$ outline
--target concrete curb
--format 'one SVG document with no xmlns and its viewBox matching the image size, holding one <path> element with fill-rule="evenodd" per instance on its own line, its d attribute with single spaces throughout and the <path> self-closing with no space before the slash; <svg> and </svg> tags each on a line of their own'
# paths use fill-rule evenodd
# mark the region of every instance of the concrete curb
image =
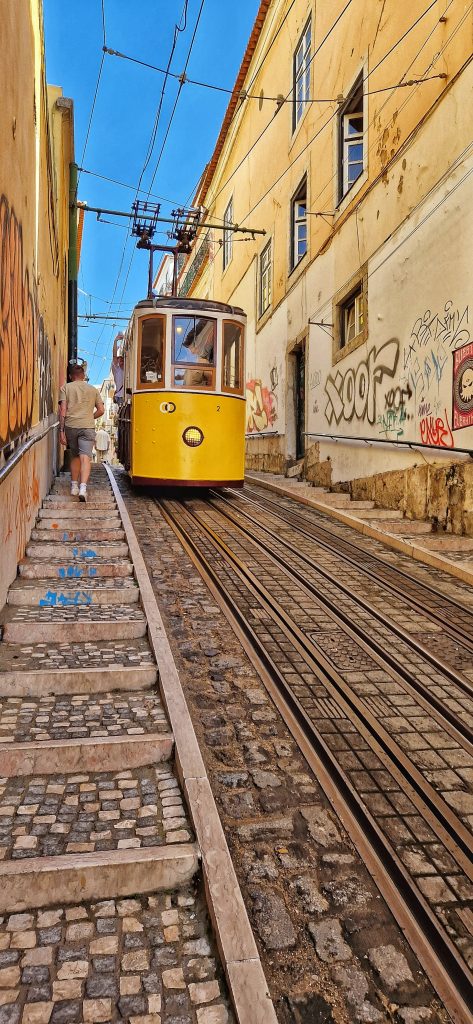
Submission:
<svg viewBox="0 0 473 1024">
<path fill-rule="evenodd" d="M 172 734 L 151 734 L 94 737 L 65 740 L 52 740 L 18 743 L 0 743 L 0 760 L 2 776 L 9 778 L 39 774 L 51 774 L 79 771 L 119 772 L 125 763 L 130 770 L 169 760 L 172 756 L 174 743 Z"/>
<path fill-rule="evenodd" d="M 158 666 L 161 693 L 175 739 L 177 771 L 186 797 L 192 822 L 201 851 L 203 872 L 209 908 L 238 1024 L 277 1024 L 277 1018 L 267 985 L 257 948 L 204 765 L 175 663 L 144 560 L 125 505 L 111 470 L 105 465 L 122 519 L 148 625 L 148 635 Z"/>
<path fill-rule="evenodd" d="M 362 519 L 315 499 L 299 494 L 291 489 L 270 481 L 266 481 L 248 472 L 244 477 L 251 483 L 256 484 L 281 495 L 292 498 L 300 503 L 330 515 L 345 525 L 350 526 L 359 532 L 427 565 L 445 572 L 469 584 L 473 584 L 473 572 L 466 569 L 459 564 L 424 548 L 417 544 L 371 526 Z"/>
<path fill-rule="evenodd" d="M 170 890 L 186 885 L 191 881 L 198 868 L 198 851 L 195 843 L 185 843 L 142 849 L 122 849 L 104 852 L 60 855 L 55 857 L 37 857 L 0 863 L 0 913 L 9 913 L 55 905 L 77 903 L 90 900 L 103 900 L 124 896 Z"/>
</svg>

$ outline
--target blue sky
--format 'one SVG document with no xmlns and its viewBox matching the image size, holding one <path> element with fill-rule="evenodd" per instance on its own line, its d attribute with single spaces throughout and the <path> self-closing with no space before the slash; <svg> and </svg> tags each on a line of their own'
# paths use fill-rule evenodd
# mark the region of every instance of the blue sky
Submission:
<svg viewBox="0 0 473 1024">
<path fill-rule="evenodd" d="M 160 73 L 106 54 L 83 167 L 133 186 L 132 191 L 83 172 L 77 196 L 92 206 L 129 211 L 144 163 L 164 80 Z M 75 107 L 75 150 L 77 163 L 81 162 L 102 53 L 103 38 L 101 0 L 43 0 L 48 82 L 62 87 L 64 95 L 73 99 Z M 187 84 L 182 90 L 166 145 L 155 178 L 152 193 L 163 197 L 161 216 L 168 216 L 173 206 L 190 202 L 201 172 L 211 156 L 229 96 Z M 147 294 L 148 253 L 137 250 L 125 227 L 97 223 L 95 215 L 86 213 L 79 276 L 79 312 L 107 312 L 116 286 L 111 313 L 129 315 L 134 303 Z M 205 0 L 187 71 L 189 77 L 232 88 L 259 5 L 259 0 Z M 165 69 L 169 57 L 176 22 L 181 23 L 185 0 L 105 0 L 106 46 Z M 90 382 L 99 383 L 108 372 L 113 338 L 123 321 L 98 323 L 79 320 L 79 354 L 87 359 Z M 178 89 L 178 82 L 168 79 L 153 153 L 143 176 L 142 187 L 149 188 Z M 202 0 L 187 0 L 187 27 L 179 36 L 170 70 L 178 74 L 182 72 Z M 163 235 L 156 239 L 166 244 L 169 240 Z"/>
</svg>

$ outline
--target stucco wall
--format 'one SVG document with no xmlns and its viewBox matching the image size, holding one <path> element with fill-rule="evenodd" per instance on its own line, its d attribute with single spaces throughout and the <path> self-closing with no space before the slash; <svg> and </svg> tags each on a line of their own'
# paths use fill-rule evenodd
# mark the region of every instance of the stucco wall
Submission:
<svg viewBox="0 0 473 1024">
<path fill-rule="evenodd" d="M 39 0 L 19 3 L 15 0 L 3 0 L 0 24 L 0 48 L 3 56 L 0 71 L 0 137 L 2 141 L 0 181 L 0 473 L 31 437 L 41 434 L 56 417 L 58 389 L 65 379 L 67 360 L 67 263 L 69 218 L 68 203 L 69 171 L 73 143 L 72 120 L 54 105 L 61 89 L 48 90 L 45 79 L 41 7 Z M 0 485 L 0 608 L 24 550 L 39 503 L 49 487 L 57 462 L 56 431 L 50 431 L 46 438 L 33 446 Z"/>
</svg>

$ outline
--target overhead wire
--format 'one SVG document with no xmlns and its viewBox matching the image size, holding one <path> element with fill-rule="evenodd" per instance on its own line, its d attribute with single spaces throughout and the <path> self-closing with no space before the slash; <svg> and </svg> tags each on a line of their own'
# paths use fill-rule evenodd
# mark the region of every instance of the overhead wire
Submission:
<svg viewBox="0 0 473 1024">
<path fill-rule="evenodd" d="M 141 188 L 142 180 L 152 154 L 161 115 L 167 81 L 167 75 L 163 83 L 156 113 L 150 138 L 135 193 L 135 202 Z M 175 24 L 173 39 L 167 65 L 170 69 L 179 33 L 185 31 L 187 24 L 187 16 L 188 0 L 184 0 L 184 4 L 179 24 Z M 126 250 L 131 230 L 128 228 L 123 246 L 120 260 L 112 295 L 112 303 L 115 298 L 125 259 Z M 131 268 L 134 254 L 133 250 L 125 280 L 121 298 L 123 297 Z M 94 360 L 97 348 L 105 330 L 105 324 L 96 341 L 94 351 Z M 107 349 L 111 348 L 111 339 Z"/>
<path fill-rule="evenodd" d="M 104 64 L 105 54 L 104 49 L 106 46 L 106 32 L 105 9 L 105 0 L 101 0 L 102 29 L 103 41 L 103 47 L 101 59 L 91 108 L 86 133 L 81 159 L 81 165 L 83 165 L 91 130 L 94 113 L 101 81 Z M 79 168 L 76 189 L 76 195 L 80 179 L 81 171 Z"/>
</svg>

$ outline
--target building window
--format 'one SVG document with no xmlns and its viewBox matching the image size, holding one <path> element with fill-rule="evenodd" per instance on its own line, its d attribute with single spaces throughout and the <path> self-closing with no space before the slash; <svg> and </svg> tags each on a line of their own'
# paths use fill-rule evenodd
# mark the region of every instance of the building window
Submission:
<svg viewBox="0 0 473 1024">
<path fill-rule="evenodd" d="M 262 316 L 271 305 L 272 297 L 272 244 L 270 240 L 260 255 L 260 282 L 259 305 L 259 316 Z"/>
<path fill-rule="evenodd" d="M 360 75 L 355 84 L 346 102 L 341 109 L 339 116 L 340 142 L 339 201 L 345 196 L 363 172 L 364 152 L 364 141 L 363 137 L 364 127 L 363 102 L 363 75 Z"/>
<path fill-rule="evenodd" d="M 223 235 L 223 269 L 225 270 L 232 258 L 233 252 L 233 235 L 232 231 L 225 227 Z M 233 197 L 229 202 L 224 213 L 224 225 L 233 224 Z"/>
<path fill-rule="evenodd" d="M 294 55 L 293 62 L 293 132 L 302 118 L 310 95 L 310 85 L 311 19 L 309 18 Z"/>
<path fill-rule="evenodd" d="M 166 322 L 166 318 L 162 316 L 155 316 L 147 318 L 141 318 L 140 323 L 138 367 L 139 367 L 138 388 L 150 388 L 155 389 L 163 386 L 164 380 L 163 372 L 164 362 L 164 350 Z"/>
<path fill-rule="evenodd" d="M 223 349 L 222 372 L 222 390 L 229 392 L 236 392 L 241 394 L 243 389 L 243 340 L 244 334 L 242 325 L 229 321 L 223 321 Z"/>
<path fill-rule="evenodd" d="M 307 181 L 304 179 L 292 201 L 291 208 L 291 270 L 296 267 L 307 251 Z"/>
<path fill-rule="evenodd" d="M 189 316 L 174 316 L 173 321 L 173 367 L 172 384 L 176 387 L 193 388 L 197 389 L 214 388 L 215 373 L 216 331 L 217 325 L 216 320 L 210 318 Z"/>
<path fill-rule="evenodd" d="M 364 311 L 363 288 L 361 283 L 356 291 L 345 301 L 340 306 L 340 348 L 344 348 L 362 334 L 364 325 Z"/>
</svg>

